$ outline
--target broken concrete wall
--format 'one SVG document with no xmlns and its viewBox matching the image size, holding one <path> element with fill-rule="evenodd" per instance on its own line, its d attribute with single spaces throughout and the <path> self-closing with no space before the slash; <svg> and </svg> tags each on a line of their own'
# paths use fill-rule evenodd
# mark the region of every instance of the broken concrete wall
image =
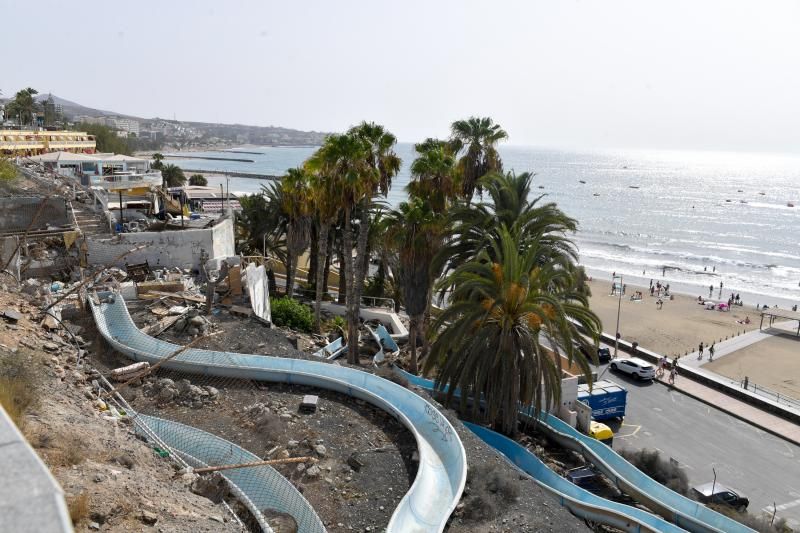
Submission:
<svg viewBox="0 0 800 533">
<path fill-rule="evenodd" d="M 23 232 L 30 227 L 31 230 L 44 229 L 51 227 L 63 227 L 71 224 L 66 201 L 62 198 L 54 198 L 44 199 L 40 197 L 2 197 L 0 201 L 0 228 L 5 232 Z M 44 205 L 37 218 L 36 214 L 43 201 Z"/>
<path fill-rule="evenodd" d="M 155 232 L 144 232 L 119 234 L 113 237 L 88 236 L 87 241 L 88 249 L 87 258 L 90 265 L 96 264 L 124 267 L 125 263 L 140 263 L 147 261 L 152 267 L 174 267 L 196 269 L 200 267 L 203 255 L 207 258 L 233 255 L 235 251 L 233 224 L 232 220 L 226 218 L 218 221 L 213 228 L 194 230 L 182 230 Z M 115 261 L 115 259 L 129 250 L 142 245 L 146 247 Z"/>
</svg>

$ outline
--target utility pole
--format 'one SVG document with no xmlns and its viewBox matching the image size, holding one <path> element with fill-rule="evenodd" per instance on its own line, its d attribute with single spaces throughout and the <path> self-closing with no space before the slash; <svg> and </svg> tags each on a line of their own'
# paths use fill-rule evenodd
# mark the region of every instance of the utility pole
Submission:
<svg viewBox="0 0 800 533">
<path fill-rule="evenodd" d="M 618 293 L 618 309 L 617 318 L 615 339 L 614 352 L 614 358 L 617 358 L 619 341 L 620 337 L 619 325 L 620 321 L 621 304 L 622 288 L 622 275 L 616 276 L 616 275 L 612 277 L 612 286 L 619 278 L 619 287 L 616 289 Z"/>
</svg>

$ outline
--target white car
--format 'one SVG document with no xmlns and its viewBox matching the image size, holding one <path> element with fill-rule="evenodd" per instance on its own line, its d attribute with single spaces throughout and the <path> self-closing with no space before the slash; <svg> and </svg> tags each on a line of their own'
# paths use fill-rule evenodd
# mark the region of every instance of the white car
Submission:
<svg viewBox="0 0 800 533">
<path fill-rule="evenodd" d="M 641 359 L 633 357 L 628 358 L 623 358 L 613 359 L 610 364 L 610 369 L 621 372 L 629 375 L 635 379 L 652 380 L 655 378 L 655 367 L 651 364 Z"/>
</svg>

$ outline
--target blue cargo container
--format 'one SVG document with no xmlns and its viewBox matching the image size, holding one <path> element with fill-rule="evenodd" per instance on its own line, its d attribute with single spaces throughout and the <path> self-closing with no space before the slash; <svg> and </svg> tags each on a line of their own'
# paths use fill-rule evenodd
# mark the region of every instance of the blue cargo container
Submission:
<svg viewBox="0 0 800 533">
<path fill-rule="evenodd" d="M 592 418 L 597 421 L 624 417 L 627 399 L 627 390 L 619 385 L 607 380 L 602 380 L 594 383 L 590 393 L 588 384 L 582 384 L 578 386 L 578 390 L 577 399 L 589 405 L 592 410 Z"/>
</svg>

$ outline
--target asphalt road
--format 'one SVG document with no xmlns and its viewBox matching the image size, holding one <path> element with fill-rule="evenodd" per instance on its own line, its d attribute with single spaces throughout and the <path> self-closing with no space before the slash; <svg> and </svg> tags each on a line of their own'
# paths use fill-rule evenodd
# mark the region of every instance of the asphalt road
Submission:
<svg viewBox="0 0 800 533">
<path fill-rule="evenodd" d="M 639 383 L 622 374 L 608 370 L 602 377 L 624 386 L 628 391 L 628 402 L 623 425 L 609 424 L 615 432 L 614 449 L 658 449 L 664 457 L 676 460 L 687 473 L 691 486 L 712 481 L 714 475 L 712 469 L 716 470 L 717 481 L 742 492 L 750 498 L 749 513 L 758 515 L 763 510 L 772 514 L 773 504 L 777 504 L 777 517 L 786 518 L 790 526 L 796 529 L 800 526 L 800 447 L 783 440 L 708 405 L 658 383 Z M 603 371 L 605 365 L 599 368 L 598 374 Z"/>
</svg>

